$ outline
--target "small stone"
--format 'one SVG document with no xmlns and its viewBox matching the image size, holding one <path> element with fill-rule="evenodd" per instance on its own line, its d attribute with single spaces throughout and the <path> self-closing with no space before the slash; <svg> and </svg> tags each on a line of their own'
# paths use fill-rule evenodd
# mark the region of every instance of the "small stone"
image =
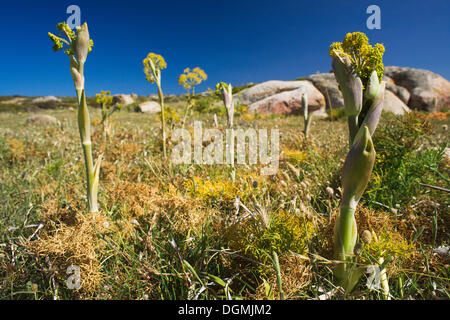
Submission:
<svg viewBox="0 0 450 320">
<path fill-rule="evenodd" d="M 288 163 L 287 165 L 289 170 L 297 177 L 300 175 L 300 170 L 294 167 L 292 164 Z"/>
<path fill-rule="evenodd" d="M 334 194 L 334 190 L 330 187 L 327 187 L 326 190 L 327 193 L 330 198 L 332 198 Z"/>
<path fill-rule="evenodd" d="M 38 290 L 38 285 L 35 283 L 34 282 L 31 286 L 31 291 L 33 292 L 37 292 Z"/>
<path fill-rule="evenodd" d="M 370 243 L 372 239 L 372 235 L 370 231 L 368 230 L 364 230 L 361 236 L 361 238 L 362 242 L 366 244 L 370 244 Z"/>
<path fill-rule="evenodd" d="M 362 247 L 361 243 L 358 242 L 355 246 L 354 249 L 354 254 L 356 255 L 360 255 L 362 251 Z"/>
</svg>

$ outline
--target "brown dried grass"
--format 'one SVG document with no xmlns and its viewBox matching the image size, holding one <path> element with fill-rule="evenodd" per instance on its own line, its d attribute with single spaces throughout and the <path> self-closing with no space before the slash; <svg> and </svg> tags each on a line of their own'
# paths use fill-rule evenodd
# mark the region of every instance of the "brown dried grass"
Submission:
<svg viewBox="0 0 450 320">
<path fill-rule="evenodd" d="M 76 291 L 80 294 L 93 294 L 101 284 L 104 277 L 98 257 L 100 252 L 105 249 L 105 244 L 98 236 L 99 233 L 108 231 L 109 227 L 108 219 L 102 213 L 94 213 L 84 214 L 76 212 L 72 224 L 60 223 L 47 226 L 45 231 L 38 240 L 26 244 L 37 256 L 44 257 L 48 257 L 54 270 L 59 270 L 60 280 L 65 281 L 69 275 L 64 274 L 68 266 L 75 265 L 79 267 L 81 272 L 81 288 Z"/>
</svg>

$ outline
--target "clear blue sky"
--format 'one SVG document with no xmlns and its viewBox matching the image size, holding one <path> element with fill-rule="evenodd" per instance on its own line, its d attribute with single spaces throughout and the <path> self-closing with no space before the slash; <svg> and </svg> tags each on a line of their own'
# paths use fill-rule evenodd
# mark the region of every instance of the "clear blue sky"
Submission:
<svg viewBox="0 0 450 320">
<path fill-rule="evenodd" d="M 90 97 L 101 90 L 110 90 L 114 93 L 133 93 L 145 95 L 157 92 L 155 86 L 146 82 L 141 62 L 148 52 L 155 52 L 164 56 L 169 67 L 163 72 L 163 88 L 166 93 L 180 93 L 184 90 L 178 86 L 177 78 L 184 68 L 200 66 L 210 77 L 198 90 L 204 90 L 222 80 L 236 85 L 275 79 L 286 80 L 330 70 L 329 43 L 342 40 L 347 32 L 362 31 L 368 35 L 371 43 L 381 42 L 386 46 L 385 64 L 429 69 L 450 80 L 450 0 L 405 0 L 387 1 L 343 0 L 335 1 L 315 0 L 311 1 L 291 0 L 147 0 L 107 1 L 103 0 L 1 1 L 0 10 L 0 95 L 20 94 L 29 96 L 44 95 L 74 96 L 73 84 L 68 69 L 68 59 L 62 52 L 54 53 L 46 32 L 56 32 L 56 23 L 67 20 L 66 8 L 73 3 L 81 7 L 81 22 L 87 21 L 95 46 L 86 63 L 86 81 L 87 93 Z M 367 30 L 366 25 L 366 7 L 376 3 L 381 9 L 381 30 Z"/>
</svg>

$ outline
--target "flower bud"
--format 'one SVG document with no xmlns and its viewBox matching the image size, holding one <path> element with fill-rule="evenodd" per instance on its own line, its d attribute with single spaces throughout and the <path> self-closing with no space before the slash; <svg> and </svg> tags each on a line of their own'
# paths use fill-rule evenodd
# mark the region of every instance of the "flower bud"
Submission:
<svg viewBox="0 0 450 320">
<path fill-rule="evenodd" d="M 375 98 L 376 97 L 379 90 L 380 84 L 379 79 L 377 73 L 377 71 L 373 71 L 369 79 L 365 92 L 366 99 L 368 99 L 370 100 Z"/>
<path fill-rule="evenodd" d="M 304 118 L 307 119 L 308 117 L 308 98 L 306 93 L 302 94 L 302 103 Z"/>
<path fill-rule="evenodd" d="M 355 208 L 361 197 L 369 181 L 373 167 L 376 155 L 370 133 L 368 127 L 364 125 L 362 136 L 358 139 L 355 142 L 348 154 L 345 161 L 342 172 L 342 181 L 343 191 L 342 204 Z"/>
<path fill-rule="evenodd" d="M 227 111 L 227 115 L 228 125 L 229 127 L 233 127 L 234 109 L 234 105 L 232 89 L 232 85 L 230 84 L 227 85 L 223 83 L 219 86 L 223 101 Z"/>
<path fill-rule="evenodd" d="M 369 109 L 359 130 L 354 139 L 356 142 L 363 133 L 364 125 L 368 127 L 370 135 L 373 135 L 376 129 L 380 119 L 382 112 L 384 102 L 385 88 L 385 81 L 382 81 L 379 87 L 377 94 L 372 103 Z"/>
<path fill-rule="evenodd" d="M 362 94 L 362 87 L 363 87 L 361 79 L 358 76 L 351 63 L 350 58 L 346 55 L 332 55 L 332 65 L 334 73 L 340 89 L 343 95 L 346 114 L 348 116 L 357 116 L 361 112 L 363 99 Z"/>
<path fill-rule="evenodd" d="M 70 58 L 70 70 L 74 83 L 75 88 L 78 89 L 83 89 L 84 87 L 84 77 L 79 73 L 78 68 L 78 64 L 73 57 L 72 55 Z"/>
<path fill-rule="evenodd" d="M 220 92 L 221 91 L 222 98 L 227 109 L 230 107 L 232 99 L 232 95 L 230 95 L 229 88 L 229 86 L 225 85 L 223 85 L 222 84 Z"/>
<path fill-rule="evenodd" d="M 90 40 L 89 35 L 87 23 L 84 23 L 79 29 L 78 31 L 76 40 L 74 42 L 74 50 L 75 56 L 78 62 L 83 64 L 86 60 L 89 49 L 90 44 Z"/>
<path fill-rule="evenodd" d="M 70 69 L 71 73 L 74 83 L 75 89 L 83 89 L 84 87 L 84 82 L 83 78 L 76 68 L 72 68 Z"/>
</svg>

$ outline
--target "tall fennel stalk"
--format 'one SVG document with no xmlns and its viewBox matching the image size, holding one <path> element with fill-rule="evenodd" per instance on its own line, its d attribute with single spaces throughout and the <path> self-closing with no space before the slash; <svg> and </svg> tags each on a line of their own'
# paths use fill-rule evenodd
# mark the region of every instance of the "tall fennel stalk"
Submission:
<svg viewBox="0 0 450 320">
<path fill-rule="evenodd" d="M 187 67 L 179 77 L 178 80 L 179 85 L 183 87 L 187 92 L 187 97 L 188 101 L 186 106 L 182 123 L 183 129 L 189 112 L 195 103 L 194 97 L 195 95 L 195 87 L 197 86 L 207 79 L 207 75 L 204 70 L 198 67 L 191 69 Z"/>
<path fill-rule="evenodd" d="M 102 155 L 99 156 L 95 164 L 93 162 L 89 112 L 86 100 L 85 89 L 84 67 L 88 53 L 92 50 L 93 42 L 90 38 L 87 23 L 85 23 L 80 27 L 76 27 L 76 33 L 70 29 L 66 23 L 59 23 L 56 28 L 60 32 L 59 37 L 49 32 L 48 35 L 54 44 L 53 48 L 54 52 L 64 49 L 70 60 L 70 71 L 73 79 L 77 97 L 78 111 L 78 124 L 85 163 L 86 173 L 87 195 L 88 209 L 90 213 L 98 212 L 98 201 L 97 197 L 98 193 L 100 167 L 102 159 Z"/>
<path fill-rule="evenodd" d="M 374 164 L 376 155 L 372 140 L 372 136 L 379 122 L 383 106 L 385 86 L 384 82 L 379 83 L 383 73 L 382 57 L 384 52 L 384 47 L 378 44 L 373 47 L 368 44 L 368 40 L 365 34 L 357 32 L 347 34 L 342 43 L 333 43 L 330 49 L 333 71 L 344 99 L 345 110 L 348 120 L 350 150 L 346 157 L 342 171 L 342 185 L 343 193 L 340 205 L 340 212 L 335 224 L 334 235 L 334 257 L 341 262 L 335 269 L 335 277 L 337 284 L 343 286 L 346 291 L 351 291 L 359 279 L 363 271 L 355 266 L 354 262 L 355 258 L 354 250 L 358 236 L 355 214 L 358 204 L 368 184 Z"/>
<path fill-rule="evenodd" d="M 161 84 L 161 70 L 166 69 L 167 65 L 163 57 L 160 55 L 153 53 L 149 53 L 143 61 L 144 68 L 144 72 L 146 75 L 146 79 L 151 83 L 156 83 L 158 89 L 158 93 L 159 101 L 161 108 L 161 123 L 162 131 L 163 153 L 164 159 L 167 159 L 166 142 L 167 139 L 166 136 L 165 109 L 164 104 L 164 97 Z"/>
<path fill-rule="evenodd" d="M 121 109 L 121 104 L 112 105 L 113 101 L 113 98 L 110 91 L 102 91 L 96 95 L 96 102 L 101 105 L 101 122 L 103 129 L 104 141 L 111 137 L 112 123 L 110 122 L 110 118 L 114 112 Z"/>
<path fill-rule="evenodd" d="M 229 154 L 227 158 L 233 163 L 230 164 L 231 168 L 231 176 L 233 183 L 235 180 L 235 174 L 236 176 L 234 161 L 234 128 L 233 130 L 234 124 L 234 119 L 235 103 L 233 97 L 232 89 L 232 85 L 221 82 L 216 85 L 216 92 L 218 92 L 222 98 L 224 105 L 226 109 L 227 122 L 227 126 L 231 133 L 230 142 L 228 146 L 227 151 Z"/>
</svg>

